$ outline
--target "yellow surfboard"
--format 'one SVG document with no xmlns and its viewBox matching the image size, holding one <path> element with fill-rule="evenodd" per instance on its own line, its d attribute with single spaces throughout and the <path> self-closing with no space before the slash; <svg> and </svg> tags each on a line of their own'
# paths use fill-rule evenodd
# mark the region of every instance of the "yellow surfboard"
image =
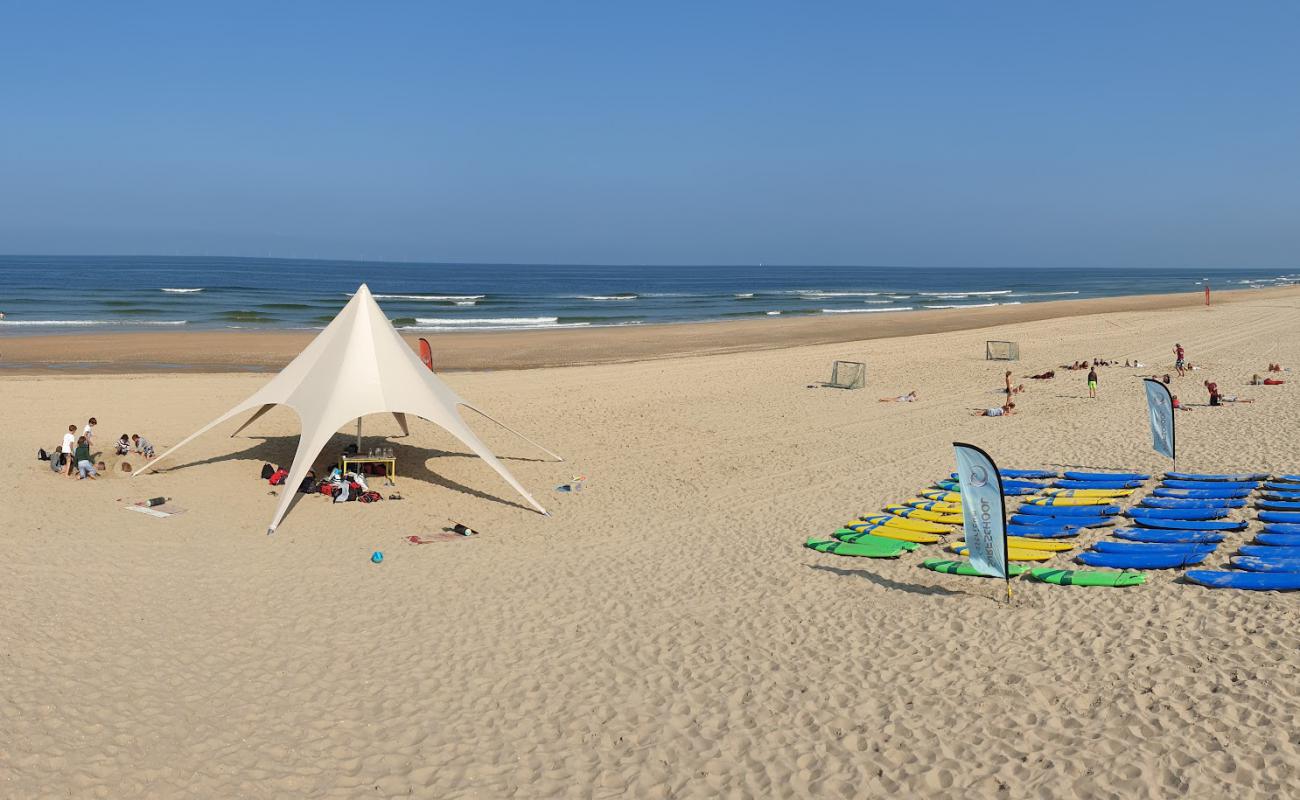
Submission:
<svg viewBox="0 0 1300 800">
<path fill-rule="evenodd" d="M 918 493 L 921 497 L 931 500 L 953 503 L 961 503 L 961 494 L 958 492 L 952 492 L 941 490 L 925 490 Z"/>
<path fill-rule="evenodd" d="M 1129 489 L 1072 489 L 1044 488 L 1041 494 L 1058 497 L 1079 497 L 1110 498 L 1127 497 L 1132 495 L 1135 490 Z"/>
<path fill-rule="evenodd" d="M 1111 503 L 1114 498 L 1098 497 L 1072 497 L 1050 496 L 1048 497 L 1031 497 L 1026 500 L 1024 504 L 1039 506 L 1084 506 L 1107 505 Z"/>
<path fill-rule="evenodd" d="M 1038 539 L 1029 537 L 1009 536 L 1007 538 L 1009 548 L 1050 551 L 1051 552 L 1062 552 L 1074 549 L 1075 545 L 1065 541 L 1046 539 Z"/>
<path fill-rule="evenodd" d="M 888 526 L 868 523 L 859 521 L 848 523 L 845 527 L 851 530 L 860 531 L 868 531 L 874 536 L 921 544 L 931 544 L 939 542 L 941 537 L 935 534 L 901 529 Z"/>
<path fill-rule="evenodd" d="M 1054 553 L 1049 551 L 1008 548 L 1007 557 L 1013 561 L 1044 561 L 1053 557 Z M 969 555 L 969 549 L 963 541 L 948 546 L 950 550 L 960 555 Z"/>
<path fill-rule="evenodd" d="M 904 501 L 904 505 L 919 507 L 928 506 L 930 510 L 942 513 L 957 514 L 962 514 L 962 506 L 960 502 L 953 503 L 926 499 L 927 498 L 910 498 Z"/>
<path fill-rule="evenodd" d="M 879 515 L 864 515 L 860 518 L 863 522 L 881 524 L 886 526 L 926 533 L 945 534 L 952 532 L 949 527 L 932 522 L 921 520 L 908 519 L 887 514 Z"/>
<path fill-rule="evenodd" d="M 886 513 L 911 519 L 925 520 L 939 523 L 954 524 L 961 524 L 964 519 L 962 513 L 952 514 L 947 514 L 929 510 L 918 509 L 902 505 L 889 505 L 882 508 Z"/>
</svg>

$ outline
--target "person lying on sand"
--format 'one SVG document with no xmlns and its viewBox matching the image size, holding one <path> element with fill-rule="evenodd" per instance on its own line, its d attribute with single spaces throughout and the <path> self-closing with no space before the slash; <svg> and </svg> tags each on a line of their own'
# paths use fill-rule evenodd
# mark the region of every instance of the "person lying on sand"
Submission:
<svg viewBox="0 0 1300 800">
<path fill-rule="evenodd" d="M 1046 372 L 1027 376 L 1030 379 L 1041 380 L 1051 379 L 1055 377 L 1055 370 L 1050 370 Z"/>
<path fill-rule="evenodd" d="M 1015 413 L 1015 402 L 1008 401 L 1004 406 L 988 408 L 974 411 L 973 415 L 977 416 L 998 417 L 1010 415 Z"/>
<path fill-rule="evenodd" d="M 1260 375 L 1254 374 L 1250 382 L 1250 385 L 1268 385 L 1266 386 L 1280 385 L 1285 384 L 1284 380 L 1269 378 L 1265 378 L 1261 379 Z"/>
<path fill-rule="evenodd" d="M 1255 400 L 1242 398 L 1234 395 L 1230 396 L 1221 394 L 1216 383 L 1207 380 L 1203 383 L 1210 397 L 1209 405 L 1214 406 L 1219 406 L 1226 403 L 1250 403 Z"/>
<path fill-rule="evenodd" d="M 913 390 L 905 395 L 894 397 L 880 398 L 878 402 L 906 402 L 908 403 L 918 401 L 917 390 Z"/>
</svg>

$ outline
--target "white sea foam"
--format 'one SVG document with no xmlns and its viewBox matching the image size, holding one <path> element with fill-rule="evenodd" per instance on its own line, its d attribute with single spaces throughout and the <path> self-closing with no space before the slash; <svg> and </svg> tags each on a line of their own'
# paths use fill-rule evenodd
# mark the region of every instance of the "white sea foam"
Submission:
<svg viewBox="0 0 1300 800">
<path fill-rule="evenodd" d="M 766 312 L 766 315 L 771 316 L 776 316 L 781 315 L 782 312 L 778 310 L 774 310 L 776 311 L 770 311 Z"/>
<path fill-rule="evenodd" d="M 487 296 L 482 294 L 470 295 L 424 295 L 402 294 L 374 294 L 373 297 L 378 300 L 384 299 L 391 300 L 420 301 L 442 302 L 453 301 L 466 301 L 483 299 Z M 346 293 L 349 297 L 354 293 Z"/>
<path fill-rule="evenodd" d="M 1015 297 L 1048 296 L 1060 296 L 1075 295 L 1081 293 L 1077 290 L 1071 291 L 1059 291 L 1037 292 L 1015 292 L 1009 295 Z"/>
<path fill-rule="evenodd" d="M 621 294 L 619 295 L 583 296 L 578 296 L 578 299 L 593 301 L 627 301 L 639 299 L 637 294 Z"/>
<path fill-rule="evenodd" d="M 187 324 L 187 320 L 0 320 L 0 326 L 64 327 L 126 326 L 170 326 Z"/>
<path fill-rule="evenodd" d="M 974 303 L 972 304 L 937 304 L 933 305 L 927 304 L 922 307 L 929 309 L 948 309 L 971 308 L 979 308 L 997 306 L 999 303 Z"/>
<path fill-rule="evenodd" d="M 517 317 L 513 318 L 415 318 L 418 325 L 450 326 L 477 325 L 483 326 L 494 325 L 552 325 L 558 323 L 558 317 Z"/>
<path fill-rule="evenodd" d="M 737 293 L 733 296 L 736 298 L 741 299 L 753 298 L 756 294 L 752 292 L 746 293 Z"/>
<path fill-rule="evenodd" d="M 849 297 L 870 297 L 879 296 L 881 292 L 862 292 L 840 291 L 805 290 L 796 293 L 804 299 L 815 300 L 830 298 Z"/>
<path fill-rule="evenodd" d="M 990 296 L 1011 294 L 1013 290 L 980 290 L 982 291 L 950 290 L 952 291 L 928 292 L 918 292 L 922 296 L 946 298 L 951 297 L 978 296 Z"/>
<path fill-rule="evenodd" d="M 475 306 L 477 301 L 475 300 L 459 300 L 454 302 L 456 306 Z"/>
<path fill-rule="evenodd" d="M 202 292 L 204 289 L 201 287 L 197 288 L 162 288 L 161 291 L 168 293 L 180 293 L 185 294 Z"/>
<path fill-rule="evenodd" d="M 892 307 L 890 308 L 836 309 L 821 309 L 821 313 L 877 313 L 903 311 L 908 311 L 913 309 L 910 307 Z"/>
</svg>

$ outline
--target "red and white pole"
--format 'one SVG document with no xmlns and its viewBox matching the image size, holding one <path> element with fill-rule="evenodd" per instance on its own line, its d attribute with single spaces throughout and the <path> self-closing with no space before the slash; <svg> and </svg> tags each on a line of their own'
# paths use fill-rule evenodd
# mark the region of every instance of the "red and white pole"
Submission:
<svg viewBox="0 0 1300 800">
<path fill-rule="evenodd" d="M 1210 284 L 1207 278 L 1203 282 L 1204 286 L 1205 300 L 1205 305 L 1208 306 L 1210 305 Z"/>
</svg>

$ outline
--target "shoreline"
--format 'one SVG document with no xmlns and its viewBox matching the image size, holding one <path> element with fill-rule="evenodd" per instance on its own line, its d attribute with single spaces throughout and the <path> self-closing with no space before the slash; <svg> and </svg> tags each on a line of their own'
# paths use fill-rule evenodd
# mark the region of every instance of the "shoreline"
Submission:
<svg viewBox="0 0 1300 800">
<path fill-rule="evenodd" d="M 1195 292 L 1052 301 L 983 308 L 915 311 L 897 315 L 849 314 L 792 318 L 656 324 L 621 327 L 529 331 L 445 333 L 430 337 L 438 371 L 508 370 L 634 362 L 681 357 L 781 349 L 808 345 L 831 344 L 967 330 L 1052 319 L 1122 312 L 1185 309 L 1204 304 L 1204 294 Z M 276 331 L 197 331 L 193 332 L 120 332 L 83 335 L 53 334 L 0 338 L 0 374 L 15 375 L 199 372 L 265 372 L 279 370 L 301 350 L 318 332 Z M 1210 307 L 1261 300 L 1300 299 L 1300 286 L 1217 291 Z M 419 337 L 403 335 L 414 348 Z"/>
</svg>

